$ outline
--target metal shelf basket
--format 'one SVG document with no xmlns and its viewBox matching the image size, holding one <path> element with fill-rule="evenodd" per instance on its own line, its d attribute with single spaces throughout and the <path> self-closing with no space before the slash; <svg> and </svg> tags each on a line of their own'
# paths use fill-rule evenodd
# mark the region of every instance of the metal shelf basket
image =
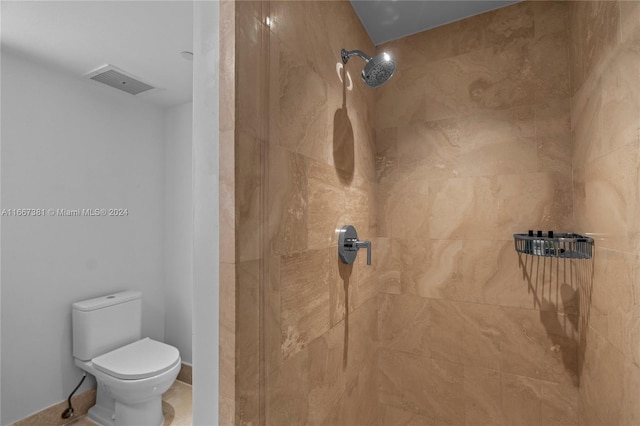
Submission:
<svg viewBox="0 0 640 426">
<path fill-rule="evenodd" d="M 548 257 L 582 259 L 588 259 L 592 258 L 594 240 L 589 237 L 573 233 L 557 233 L 552 237 L 548 237 L 530 236 L 526 234 L 514 234 L 515 249 L 519 253 Z"/>
</svg>

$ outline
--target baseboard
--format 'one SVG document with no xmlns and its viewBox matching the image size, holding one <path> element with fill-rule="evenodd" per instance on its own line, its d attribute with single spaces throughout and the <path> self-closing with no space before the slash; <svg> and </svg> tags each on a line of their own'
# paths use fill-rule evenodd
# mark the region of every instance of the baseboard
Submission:
<svg viewBox="0 0 640 426">
<path fill-rule="evenodd" d="M 191 365 L 186 363 L 182 363 L 181 369 L 178 375 L 177 380 L 187 384 L 192 385 L 192 367 Z"/>
<path fill-rule="evenodd" d="M 71 418 L 65 419 L 60 418 L 62 414 L 68 407 L 66 400 L 51 406 L 41 411 L 19 421 L 12 424 L 12 426 L 40 426 L 44 425 L 51 426 L 62 426 L 71 424 L 79 417 L 87 414 L 89 408 L 95 404 L 96 398 L 96 389 L 92 388 L 72 397 L 72 403 L 74 410 L 74 414 Z"/>
</svg>

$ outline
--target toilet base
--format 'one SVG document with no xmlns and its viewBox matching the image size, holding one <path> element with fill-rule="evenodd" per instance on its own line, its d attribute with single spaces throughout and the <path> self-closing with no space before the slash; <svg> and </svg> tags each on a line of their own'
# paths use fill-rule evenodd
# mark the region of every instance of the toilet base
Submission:
<svg viewBox="0 0 640 426">
<path fill-rule="evenodd" d="M 162 394 L 166 392 L 175 381 L 181 366 L 181 361 L 179 356 L 175 365 L 162 374 L 143 379 L 127 380 L 121 380 L 105 374 L 95 368 L 91 362 L 75 360 L 76 365 L 96 377 L 97 386 L 96 403 L 89 411 L 89 418 L 102 426 L 162 426 L 164 419 L 162 408 Z"/>
<path fill-rule="evenodd" d="M 96 404 L 89 409 L 88 413 L 88 417 L 95 422 L 102 426 L 162 426 L 164 422 L 164 417 L 162 411 L 162 399 L 161 395 L 155 395 L 144 401 L 133 404 L 126 404 L 116 401 L 101 387 L 105 385 L 98 383 L 96 399 Z"/>
</svg>

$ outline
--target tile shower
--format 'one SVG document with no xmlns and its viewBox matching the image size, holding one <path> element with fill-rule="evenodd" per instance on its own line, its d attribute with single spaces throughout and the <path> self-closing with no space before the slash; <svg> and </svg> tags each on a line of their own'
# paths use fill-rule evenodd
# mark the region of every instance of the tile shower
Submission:
<svg viewBox="0 0 640 426">
<path fill-rule="evenodd" d="M 640 317 L 639 233 L 640 201 L 640 3 L 636 1 L 535 2 L 527 1 L 374 47 L 348 2 L 295 1 L 221 2 L 222 45 L 221 132 L 221 241 L 221 420 L 222 424 L 334 424 L 623 425 L 640 424 Z M 594 233 L 596 251 L 592 260 L 553 259 L 515 254 L 511 234 L 532 229 Z M 350 90 L 335 73 L 341 48 L 362 50 L 370 54 L 388 51 L 399 65 L 390 83 L 372 91 L 358 80 L 359 66 L 346 64 L 354 85 Z M 336 229 L 353 223 L 360 237 L 373 242 L 373 266 L 361 254 L 353 266 L 338 263 Z"/>
</svg>

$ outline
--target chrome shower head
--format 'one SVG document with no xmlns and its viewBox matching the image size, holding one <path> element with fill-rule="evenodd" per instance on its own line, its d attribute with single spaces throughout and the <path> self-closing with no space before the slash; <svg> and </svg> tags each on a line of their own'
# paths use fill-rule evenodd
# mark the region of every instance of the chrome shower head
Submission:
<svg viewBox="0 0 640 426">
<path fill-rule="evenodd" d="M 366 64 L 360 76 L 367 86 L 374 88 L 386 83 L 392 76 L 396 69 L 396 62 L 385 52 L 384 52 L 372 58 L 361 51 L 357 50 L 347 51 L 344 49 L 341 50 L 341 57 L 344 64 L 346 64 L 351 56 L 358 56 L 365 60 Z"/>
</svg>

